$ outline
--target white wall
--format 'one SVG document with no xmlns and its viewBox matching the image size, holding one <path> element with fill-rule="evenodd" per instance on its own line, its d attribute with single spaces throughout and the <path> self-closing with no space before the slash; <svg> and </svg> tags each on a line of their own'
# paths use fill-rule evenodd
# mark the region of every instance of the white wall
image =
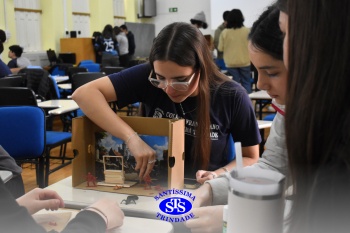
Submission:
<svg viewBox="0 0 350 233">
<path fill-rule="evenodd" d="M 152 18 L 149 22 L 155 24 L 156 36 L 162 28 L 173 22 L 190 22 L 190 19 L 194 17 L 199 11 L 204 11 L 208 25 L 209 25 L 206 30 L 202 29 L 203 34 L 214 34 L 215 29 L 223 22 L 222 15 L 225 10 L 231 10 L 236 8 L 241 10 L 245 18 L 244 26 L 250 27 L 264 9 L 266 7 L 276 0 L 175 0 L 157 0 L 157 16 Z M 169 12 L 169 8 L 173 8 L 178 7 L 178 12 Z"/>
</svg>

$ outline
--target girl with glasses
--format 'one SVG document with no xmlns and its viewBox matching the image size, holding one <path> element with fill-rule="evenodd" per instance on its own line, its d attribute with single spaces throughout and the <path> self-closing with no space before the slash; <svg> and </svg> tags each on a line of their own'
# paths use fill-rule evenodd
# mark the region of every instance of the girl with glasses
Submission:
<svg viewBox="0 0 350 233">
<path fill-rule="evenodd" d="M 257 123 L 250 99 L 242 86 L 231 80 L 218 70 L 213 60 L 205 38 L 198 29 L 187 23 L 174 23 L 165 27 L 154 40 L 149 57 L 149 62 L 133 67 L 89 83 L 81 87 L 73 94 L 73 98 L 88 117 L 102 128 L 113 135 L 126 141 L 131 153 L 137 161 L 136 170 L 140 169 L 140 178 L 150 174 L 156 158 L 155 151 L 137 136 L 131 127 L 119 118 L 107 104 L 111 101 L 116 101 L 119 109 L 136 102 L 141 102 L 144 106 L 144 116 L 175 119 L 185 119 L 185 178 L 194 178 L 197 170 L 198 181 L 203 182 L 208 179 L 212 179 L 235 166 L 235 161 L 229 161 L 227 154 L 230 135 L 232 135 L 234 141 L 241 142 L 244 165 L 250 165 L 256 162 L 259 156 L 258 144 L 261 140 Z"/>
</svg>

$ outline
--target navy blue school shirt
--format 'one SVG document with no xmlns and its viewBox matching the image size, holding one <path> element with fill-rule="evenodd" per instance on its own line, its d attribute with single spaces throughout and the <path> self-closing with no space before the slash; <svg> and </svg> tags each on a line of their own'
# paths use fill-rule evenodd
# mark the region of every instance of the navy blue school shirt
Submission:
<svg viewBox="0 0 350 233">
<path fill-rule="evenodd" d="M 7 76 L 12 73 L 9 67 L 0 59 L 0 78 Z"/>
<path fill-rule="evenodd" d="M 195 174 L 199 167 L 193 161 L 192 151 L 193 147 L 197 120 L 196 122 L 197 97 L 189 97 L 181 104 L 186 116 L 184 116 L 180 104 L 174 103 L 162 89 L 154 87 L 148 80 L 151 69 L 149 62 L 144 64 L 138 65 L 109 76 L 117 94 L 117 104 L 118 108 L 122 108 L 130 104 L 137 102 L 142 102 L 145 107 L 145 117 L 177 119 L 185 119 L 185 177 L 191 178 L 195 178 Z M 229 134 L 232 134 L 234 142 L 241 142 L 242 147 L 258 145 L 261 139 L 254 111 L 250 100 L 246 92 L 241 85 L 233 81 L 228 81 L 211 91 L 210 117 L 211 121 L 210 129 L 211 141 L 211 150 L 210 161 L 208 170 L 215 170 L 227 164 L 227 151 Z"/>
</svg>

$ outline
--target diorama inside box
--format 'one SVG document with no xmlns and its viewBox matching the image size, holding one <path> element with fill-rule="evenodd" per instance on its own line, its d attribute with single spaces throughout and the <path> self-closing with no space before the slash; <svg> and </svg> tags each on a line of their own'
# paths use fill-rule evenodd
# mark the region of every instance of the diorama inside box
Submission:
<svg viewBox="0 0 350 233">
<path fill-rule="evenodd" d="M 121 117 L 125 122 L 130 125 L 147 144 L 156 151 L 156 159 L 154 167 L 149 177 L 142 180 L 139 179 L 138 174 L 135 170 L 136 163 L 135 159 L 131 154 L 124 141 L 113 136 L 100 128 L 86 117 L 73 118 L 72 143 L 72 148 L 78 150 L 78 155 L 73 161 L 72 183 L 73 187 L 85 189 L 92 189 L 111 192 L 152 196 L 165 189 L 173 188 L 182 189 L 184 184 L 184 120 L 178 120 L 154 118 L 134 117 Z"/>
</svg>

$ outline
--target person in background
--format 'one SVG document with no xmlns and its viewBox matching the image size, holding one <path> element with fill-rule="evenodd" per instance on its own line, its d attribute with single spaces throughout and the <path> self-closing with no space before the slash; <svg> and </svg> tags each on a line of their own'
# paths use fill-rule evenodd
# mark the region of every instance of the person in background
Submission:
<svg viewBox="0 0 350 233">
<path fill-rule="evenodd" d="M 0 78 L 4 77 L 11 74 L 12 73 L 8 66 L 3 62 L 1 58 L 0 59 Z M 4 31 L 0 29 L 0 56 L 4 50 L 4 48 L 3 44 L 6 40 L 6 35 L 5 31 Z"/>
<path fill-rule="evenodd" d="M 250 165 L 256 162 L 259 156 L 259 144 L 261 140 L 257 123 L 251 102 L 245 90 L 218 70 L 211 56 L 206 40 L 198 29 L 187 23 L 172 23 L 161 30 L 152 45 L 148 63 L 138 65 L 109 76 L 101 78 L 81 87 L 74 92 L 72 97 L 88 117 L 99 126 L 113 135 L 125 141 L 131 153 L 137 161 L 136 170 L 140 169 L 139 178 L 146 177 L 151 171 L 155 162 L 155 151 L 144 142 L 131 127 L 124 122 L 107 104 L 111 101 L 117 101 L 118 109 L 133 103 L 141 101 L 145 108 L 144 116 L 158 118 L 185 119 L 185 178 L 195 178 L 197 170 L 202 169 L 208 171 L 203 171 L 199 177 L 203 181 L 214 178 L 218 175 L 235 166 L 235 160 L 230 161 L 228 157 L 228 148 L 231 134 L 234 141 L 241 141 L 244 165 Z"/>
<path fill-rule="evenodd" d="M 111 66 L 119 66 L 118 49 L 118 44 L 114 36 L 113 29 L 112 25 L 108 24 L 103 28 L 102 35 L 100 38 L 98 42 L 98 50 L 102 57 L 101 60 L 101 65 L 102 67 Z"/>
<path fill-rule="evenodd" d="M 279 27 L 279 11 L 274 4 L 266 9 L 253 25 L 249 35 L 249 52 L 251 60 L 258 70 L 258 86 L 260 90 L 265 90 L 272 96 L 274 105 L 277 111 L 276 115 L 271 126 L 270 133 L 265 145 L 265 150 L 258 162 L 251 166 L 259 168 L 273 170 L 281 173 L 288 177 L 288 164 L 286 142 L 285 143 L 284 105 L 286 101 L 287 75 L 287 70 L 283 62 L 283 42 L 282 33 Z M 193 212 L 198 218 L 189 221 L 185 224 L 194 232 L 222 232 L 222 226 L 223 205 L 227 204 L 228 196 L 229 181 L 226 176 L 222 176 L 215 179 L 210 180 L 193 192 L 196 197 Z"/>
<path fill-rule="evenodd" d="M 14 233 L 46 233 L 46 230 L 36 222 L 31 215 L 43 209 L 52 210 L 56 210 L 64 207 L 64 203 L 61 197 L 54 191 L 47 189 L 43 189 L 37 188 L 16 199 L 11 195 L 5 187 L 3 182 L 0 178 L 0 220 L 1 232 Z M 104 233 L 106 230 L 121 226 L 123 223 L 124 215 L 117 202 L 114 200 L 103 198 L 78 213 L 75 218 L 71 220 L 62 232 L 63 233 Z"/>
<path fill-rule="evenodd" d="M 248 50 L 248 35 L 250 30 L 243 25 L 244 19 L 242 12 L 238 9 L 234 9 L 230 11 L 227 17 L 227 24 L 226 29 L 223 30 L 220 36 L 219 41 L 218 50 L 223 52 L 223 56 L 228 73 L 232 76 L 235 81 L 239 83 L 245 88 L 248 93 L 252 93 L 252 79 L 251 75 L 250 62 Z"/>
<path fill-rule="evenodd" d="M 9 47 L 8 57 L 11 58 L 7 65 L 10 69 L 13 74 L 17 74 L 19 70 L 31 65 L 31 63 L 29 59 L 21 56 L 23 52 L 23 48 L 18 45 L 13 45 Z"/>
<path fill-rule="evenodd" d="M 124 67 L 128 67 L 129 59 L 129 55 L 128 46 L 129 48 L 128 42 L 128 38 L 127 38 L 125 33 L 117 26 L 116 26 L 113 28 L 115 36 L 119 46 L 119 58 L 120 66 Z"/>
<path fill-rule="evenodd" d="M 96 63 L 101 64 L 102 56 L 99 52 L 99 45 L 100 47 L 99 42 L 100 38 L 102 35 L 102 33 L 97 31 L 95 31 L 92 36 L 93 38 L 92 42 L 94 49 L 95 53 L 95 57 Z"/>
<path fill-rule="evenodd" d="M 191 24 L 197 27 L 197 28 L 201 28 L 206 29 L 208 26 L 208 24 L 207 24 L 205 15 L 203 11 L 202 11 L 198 13 L 191 19 L 190 20 Z"/>
<path fill-rule="evenodd" d="M 225 11 L 223 14 L 223 18 L 224 22 L 218 26 L 219 27 L 215 30 L 214 39 L 214 44 L 215 48 L 218 52 L 217 53 L 217 57 L 215 61 L 218 66 L 220 70 L 226 70 L 226 67 L 223 58 L 223 52 L 218 51 L 219 37 L 220 39 L 221 32 L 226 28 L 227 22 L 227 17 L 230 11 Z"/>
<path fill-rule="evenodd" d="M 128 29 L 126 25 L 124 24 L 120 26 L 120 28 L 126 35 L 128 39 L 128 44 L 129 48 L 128 46 L 129 56 L 129 61 L 133 60 L 134 58 L 135 50 L 136 48 L 134 34 L 130 31 Z"/>
<path fill-rule="evenodd" d="M 280 20 L 280 26 L 284 36 L 285 62 L 288 67 L 289 77 L 287 90 L 288 94 L 286 106 L 286 139 L 289 157 L 289 164 L 293 187 L 293 195 L 291 211 L 289 216 L 290 224 L 289 233 L 320 233 L 333 232 L 342 233 L 349 232 L 350 226 L 349 218 L 350 214 L 350 109 L 349 105 L 350 73 L 349 65 L 350 61 L 350 2 L 346 0 L 333 1 L 307 0 L 280 0 L 281 11 Z"/>
</svg>

